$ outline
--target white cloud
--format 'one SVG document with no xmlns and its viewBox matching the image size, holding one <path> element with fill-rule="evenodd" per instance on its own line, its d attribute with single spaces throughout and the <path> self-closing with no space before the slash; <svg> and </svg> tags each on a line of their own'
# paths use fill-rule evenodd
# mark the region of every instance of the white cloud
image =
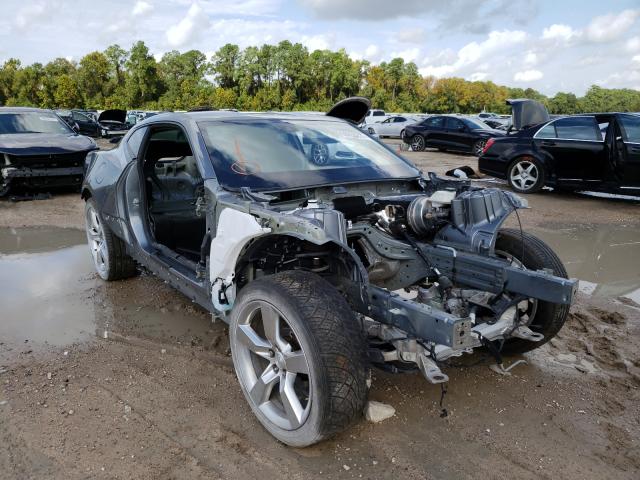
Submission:
<svg viewBox="0 0 640 480">
<path fill-rule="evenodd" d="M 138 0 L 135 4 L 131 14 L 134 16 L 141 16 L 146 14 L 150 12 L 153 8 L 151 4 L 146 1 L 142 0 Z"/>
<path fill-rule="evenodd" d="M 25 6 L 26 7 L 20 9 L 15 17 L 15 26 L 19 29 L 24 29 L 33 25 L 33 23 L 44 19 L 49 16 L 51 9 L 56 6 L 56 2 L 46 3 L 41 2 Z"/>
<path fill-rule="evenodd" d="M 640 36 L 636 36 L 628 39 L 625 44 L 626 49 L 631 52 L 640 51 Z"/>
<path fill-rule="evenodd" d="M 418 27 L 414 28 L 404 28 L 398 32 L 397 31 L 396 37 L 397 41 L 401 43 L 418 43 L 424 41 L 425 35 L 425 29 Z"/>
<path fill-rule="evenodd" d="M 631 28 L 640 14 L 640 10 L 632 10 L 628 9 L 616 14 L 611 14 L 595 17 L 586 28 L 585 31 L 588 39 L 594 42 L 608 42 L 619 39 Z"/>
<path fill-rule="evenodd" d="M 524 42 L 527 38 L 527 33 L 523 31 L 519 30 L 512 31 L 508 30 L 490 32 L 485 40 L 481 42 L 471 42 L 462 47 L 457 53 L 455 61 L 447 64 L 439 64 L 430 63 L 423 66 L 419 71 L 424 75 L 431 75 L 440 77 L 454 74 L 465 68 L 475 65 L 479 62 L 491 57 L 495 53 L 514 47 Z"/>
<path fill-rule="evenodd" d="M 415 47 L 414 48 L 408 49 L 402 51 L 396 52 L 391 53 L 390 57 L 394 58 L 398 57 L 403 58 L 405 62 L 415 62 L 421 58 L 422 56 L 419 48 Z"/>
<path fill-rule="evenodd" d="M 318 34 L 318 35 L 307 36 L 303 36 L 299 42 L 307 47 L 310 52 L 317 50 L 325 50 L 330 49 L 334 46 L 335 36 L 331 35 Z"/>
<path fill-rule="evenodd" d="M 640 55 L 636 55 L 632 57 L 632 62 L 636 63 L 636 64 L 640 65 Z"/>
<path fill-rule="evenodd" d="M 539 55 L 532 51 L 527 51 L 524 58 L 524 64 L 531 67 L 535 66 L 538 63 L 539 59 Z"/>
<path fill-rule="evenodd" d="M 468 78 L 472 81 L 482 81 L 486 80 L 489 76 L 487 72 L 473 72 Z"/>
<path fill-rule="evenodd" d="M 521 71 L 514 74 L 513 80 L 517 82 L 531 82 L 539 80 L 543 77 L 543 73 L 538 70 L 533 69 L 529 70 Z"/>
<path fill-rule="evenodd" d="M 542 39 L 547 40 L 557 40 L 567 42 L 573 38 L 579 35 L 579 32 L 575 30 L 571 27 L 567 25 L 563 24 L 555 24 L 543 29 Z"/>
<path fill-rule="evenodd" d="M 166 35 L 167 41 L 171 47 L 181 47 L 191 42 L 202 33 L 202 30 L 209 28 L 209 18 L 197 1 L 196 3 L 192 3 L 185 17 L 178 23 L 168 28 Z"/>
</svg>

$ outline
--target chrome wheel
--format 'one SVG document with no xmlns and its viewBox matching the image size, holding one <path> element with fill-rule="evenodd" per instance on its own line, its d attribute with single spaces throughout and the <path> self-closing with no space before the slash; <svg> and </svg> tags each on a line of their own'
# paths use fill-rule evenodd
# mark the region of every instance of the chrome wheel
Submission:
<svg viewBox="0 0 640 480">
<path fill-rule="evenodd" d="M 316 165 L 324 165 L 328 162 L 329 158 L 329 154 L 327 146 L 323 144 L 313 144 L 311 151 L 311 158 L 312 162 Z"/>
<path fill-rule="evenodd" d="M 94 262 L 95 267 L 102 278 L 107 277 L 109 260 L 108 255 L 108 250 L 105 238 L 104 231 L 100 218 L 93 206 L 89 206 L 86 210 L 86 215 L 85 222 L 87 238 L 88 242 Z"/>
<path fill-rule="evenodd" d="M 521 160 L 512 167 L 510 175 L 510 181 L 515 187 L 523 191 L 527 191 L 533 189 L 537 184 L 540 177 L 540 173 L 538 167 L 532 162 L 528 160 Z"/>
<path fill-rule="evenodd" d="M 479 157 L 483 154 L 483 151 L 485 146 L 487 142 L 487 140 L 478 140 L 474 145 L 474 154 Z"/>
<path fill-rule="evenodd" d="M 309 363 L 295 333 L 285 317 L 274 305 L 262 300 L 255 300 L 246 304 L 238 316 L 238 321 L 232 336 L 236 371 L 249 400 L 271 423 L 284 430 L 295 430 L 305 423 L 311 409 L 312 397 Z"/>
<path fill-rule="evenodd" d="M 425 142 L 424 138 L 420 135 L 414 135 L 411 140 L 411 144 L 412 150 L 416 151 L 420 151 L 424 150 L 425 146 Z"/>
</svg>

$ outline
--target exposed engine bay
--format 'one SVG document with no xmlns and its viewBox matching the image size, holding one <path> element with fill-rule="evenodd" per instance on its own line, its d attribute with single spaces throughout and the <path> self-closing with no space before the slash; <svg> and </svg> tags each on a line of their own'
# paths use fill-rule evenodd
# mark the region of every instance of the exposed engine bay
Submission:
<svg viewBox="0 0 640 480">
<path fill-rule="evenodd" d="M 394 372 L 418 368 L 431 383 L 447 382 L 448 378 L 440 369 L 439 362 L 483 346 L 498 356 L 502 342 L 515 338 L 532 342 L 544 341 L 544 335 L 529 328 L 539 301 L 567 305 L 572 301 L 576 281 L 553 276 L 549 272 L 527 270 L 512 252 L 496 252 L 495 245 L 499 230 L 507 216 L 527 204 L 516 195 L 497 189 L 474 188 L 463 182 L 449 182 L 432 178 L 427 189 L 401 194 L 341 189 L 315 192 L 303 199 L 279 202 L 276 197 L 250 194 L 250 200 L 262 200 L 269 205 L 268 211 L 252 210 L 262 217 L 261 227 L 273 234 L 252 240 L 235 279 L 218 285 L 232 304 L 236 285 L 240 286 L 255 278 L 287 269 L 305 269 L 326 277 L 342 291 L 360 317 L 370 340 L 369 352 L 372 363 Z M 294 239 L 292 235 L 308 238 L 314 234 L 325 235 L 315 245 Z M 339 251 L 327 247 L 327 240 L 345 247 Z M 274 214 L 274 204 L 280 212 Z"/>
</svg>

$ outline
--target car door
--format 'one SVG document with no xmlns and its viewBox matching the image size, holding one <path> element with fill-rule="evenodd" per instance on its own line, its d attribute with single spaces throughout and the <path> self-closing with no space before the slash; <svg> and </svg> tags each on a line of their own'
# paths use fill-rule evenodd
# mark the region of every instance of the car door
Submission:
<svg viewBox="0 0 640 480">
<path fill-rule="evenodd" d="M 469 143 L 470 135 L 469 130 L 461 119 L 451 117 L 447 117 L 446 122 L 446 131 L 443 140 L 448 147 L 453 149 L 465 151 L 470 150 L 471 147 Z"/>
<path fill-rule="evenodd" d="M 379 136 L 386 136 L 391 135 L 391 129 L 392 123 L 396 117 L 391 117 L 381 122 L 374 124 L 373 128 Z"/>
<path fill-rule="evenodd" d="M 558 183 L 572 184 L 587 181 L 595 182 L 603 180 L 607 164 L 607 151 L 597 122 L 594 116 L 576 116 L 562 118 L 549 123 L 534 135 L 534 142 L 537 148 L 552 158 L 552 167 L 556 174 Z"/>
<path fill-rule="evenodd" d="M 95 136 L 96 132 L 96 127 L 94 122 L 87 116 L 79 112 L 74 111 L 72 114 L 72 120 L 77 124 L 79 129 L 79 133 L 86 135 L 91 135 Z"/>
<path fill-rule="evenodd" d="M 636 188 L 640 188 L 640 116 L 629 114 L 618 114 L 617 121 L 620 135 L 616 134 L 615 140 L 618 147 L 617 151 L 621 153 L 622 173 L 622 187 L 626 186 Z"/>
<path fill-rule="evenodd" d="M 421 132 L 425 138 L 427 146 L 440 147 L 446 146 L 444 142 L 445 130 L 445 123 L 446 117 L 440 116 L 435 116 L 425 119 L 420 125 Z"/>
</svg>

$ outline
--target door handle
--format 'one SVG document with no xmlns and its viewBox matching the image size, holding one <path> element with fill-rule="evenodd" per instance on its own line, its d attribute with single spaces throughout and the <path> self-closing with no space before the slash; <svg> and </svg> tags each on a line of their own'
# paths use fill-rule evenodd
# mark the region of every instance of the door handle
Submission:
<svg viewBox="0 0 640 480">
<path fill-rule="evenodd" d="M 630 151 L 633 153 L 640 153 L 640 147 L 632 147 L 631 146 Z"/>
<path fill-rule="evenodd" d="M 545 146 L 555 146 L 556 144 L 556 142 L 546 140 L 548 141 L 542 141 L 542 145 Z"/>
</svg>

